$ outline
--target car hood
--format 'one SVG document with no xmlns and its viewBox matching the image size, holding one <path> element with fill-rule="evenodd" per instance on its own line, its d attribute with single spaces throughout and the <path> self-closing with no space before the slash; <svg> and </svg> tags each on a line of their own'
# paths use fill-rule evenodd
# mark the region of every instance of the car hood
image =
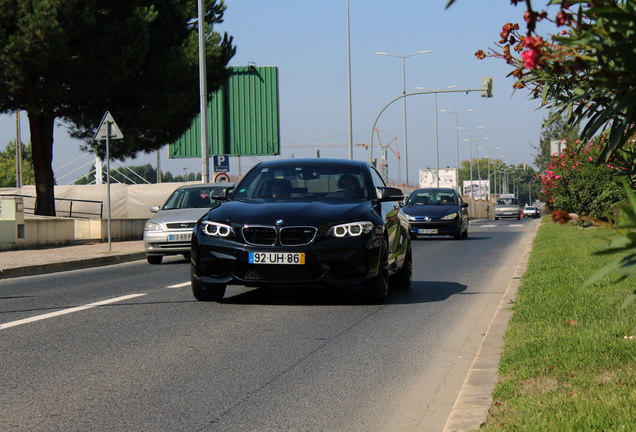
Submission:
<svg viewBox="0 0 636 432">
<path fill-rule="evenodd" d="M 283 219 L 283 226 L 320 226 L 326 224 L 330 225 L 355 220 L 369 220 L 371 216 L 372 204 L 368 201 L 316 200 L 286 201 L 276 201 L 260 199 L 244 199 L 246 200 L 227 201 L 209 212 L 207 217 L 211 220 L 242 225 L 275 225 L 277 221 Z"/>
<path fill-rule="evenodd" d="M 416 217 L 421 216 L 421 217 L 428 216 L 432 218 L 441 217 L 454 212 L 459 212 L 459 206 L 454 204 L 452 205 L 407 205 L 403 207 L 403 212 L 408 215 Z"/>
<path fill-rule="evenodd" d="M 161 210 L 149 219 L 149 221 L 161 224 L 179 222 L 196 222 L 210 210 L 209 208 L 186 208 L 180 209 Z"/>
</svg>

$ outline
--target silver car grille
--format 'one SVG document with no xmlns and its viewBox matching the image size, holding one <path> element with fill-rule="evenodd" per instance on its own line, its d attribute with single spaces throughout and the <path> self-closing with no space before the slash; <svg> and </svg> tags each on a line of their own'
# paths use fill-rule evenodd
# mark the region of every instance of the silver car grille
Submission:
<svg viewBox="0 0 636 432">
<path fill-rule="evenodd" d="M 196 224 L 196 222 L 177 222 L 175 223 L 167 223 L 166 225 L 167 229 L 193 229 Z"/>
</svg>

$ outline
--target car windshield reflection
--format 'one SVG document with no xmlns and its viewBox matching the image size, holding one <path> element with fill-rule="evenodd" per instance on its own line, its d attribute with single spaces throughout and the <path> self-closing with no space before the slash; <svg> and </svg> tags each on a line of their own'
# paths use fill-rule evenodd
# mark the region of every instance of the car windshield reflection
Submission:
<svg viewBox="0 0 636 432">
<path fill-rule="evenodd" d="M 368 199 L 371 195 L 368 187 L 369 183 L 365 177 L 362 170 L 351 166 L 346 172 L 341 167 L 335 168 L 327 166 L 286 165 L 274 168 L 265 167 L 251 171 L 242 182 L 234 194 L 233 199 L 267 198 L 280 199 L 316 198 L 339 199 Z"/>
<path fill-rule="evenodd" d="M 456 197 L 453 195 L 445 193 L 430 192 L 420 193 L 414 192 L 410 197 L 406 205 L 456 205 L 457 203 Z"/>
</svg>

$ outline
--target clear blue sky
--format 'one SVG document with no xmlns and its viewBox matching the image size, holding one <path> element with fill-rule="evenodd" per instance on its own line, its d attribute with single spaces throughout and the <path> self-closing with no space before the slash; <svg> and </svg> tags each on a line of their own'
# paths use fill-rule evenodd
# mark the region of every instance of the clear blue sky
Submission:
<svg viewBox="0 0 636 432">
<path fill-rule="evenodd" d="M 459 127 L 470 128 L 485 127 L 472 132 L 473 157 L 478 156 L 476 147 L 491 148 L 490 156 L 513 164 L 532 163 L 539 142 L 541 122 L 549 114 L 523 90 L 512 94 L 512 78 L 505 78 L 512 69 L 500 59 L 476 60 L 474 52 L 494 46 L 503 25 L 508 22 L 522 22 L 524 7 L 512 7 L 507 0 L 459 0 L 448 10 L 444 9 L 447 0 L 399 0 L 392 2 L 373 0 L 349 0 L 351 55 L 353 128 L 354 143 L 369 143 L 374 120 L 387 103 L 402 93 L 402 59 L 374 53 L 385 52 L 402 56 L 425 50 L 432 52 L 406 58 L 406 92 L 415 92 L 417 86 L 435 90 L 451 86 L 461 89 L 478 89 L 484 76 L 494 77 L 494 99 L 482 98 L 479 93 L 438 93 L 438 109 L 458 112 L 470 109 L 475 111 L 459 115 Z M 315 156 L 314 146 L 320 148 L 321 157 L 348 157 L 347 24 L 346 0 L 309 1 L 305 0 L 226 0 L 225 22 L 216 28 L 233 36 L 237 52 L 230 65 L 241 66 L 252 62 L 259 66 L 279 66 L 281 139 L 281 157 Z M 419 168 L 435 168 L 435 99 L 433 94 L 407 97 L 408 153 L 409 181 L 417 182 Z M 57 178 L 89 161 L 88 157 L 72 162 L 81 155 L 78 142 L 69 138 L 62 126 L 55 132 L 54 163 Z M 381 116 L 376 127 L 382 131 L 381 140 L 384 145 L 396 139 L 390 147 L 404 156 L 403 104 L 399 101 L 390 106 Z M 454 167 L 456 159 L 456 115 L 438 112 L 438 135 L 440 168 Z M 166 148 L 161 153 L 162 170 L 182 175 L 184 166 L 190 172 L 201 172 L 201 159 L 168 160 Z M 0 116 L 0 147 L 15 138 L 15 116 Z M 404 160 L 399 160 L 389 151 L 389 176 L 398 181 L 404 179 Z M 459 130 L 459 160 L 469 160 L 469 132 Z M 89 172 L 87 167 L 57 182 L 64 185 Z M 145 155 L 127 164 L 156 163 L 156 155 Z M 355 146 L 354 159 L 368 159 L 369 151 Z M 22 113 L 22 139 L 26 142 L 29 136 L 26 116 Z M 241 172 L 245 170 L 259 158 L 241 158 Z M 231 173 L 238 174 L 238 161 L 232 160 Z M 374 147 L 373 156 L 380 157 L 379 147 Z M 479 156 L 487 156 L 488 152 L 481 149 Z"/>
</svg>

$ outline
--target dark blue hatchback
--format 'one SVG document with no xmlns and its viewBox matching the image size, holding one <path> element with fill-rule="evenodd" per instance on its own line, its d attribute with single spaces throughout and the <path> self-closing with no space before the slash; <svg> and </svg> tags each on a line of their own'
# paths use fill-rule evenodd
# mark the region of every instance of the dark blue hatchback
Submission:
<svg viewBox="0 0 636 432">
<path fill-rule="evenodd" d="M 412 239 L 422 236 L 451 236 L 455 239 L 468 238 L 468 230 L 469 218 L 467 209 L 468 205 L 453 188 L 422 188 L 412 192 L 402 209 L 410 225 L 410 234 Z"/>
</svg>

